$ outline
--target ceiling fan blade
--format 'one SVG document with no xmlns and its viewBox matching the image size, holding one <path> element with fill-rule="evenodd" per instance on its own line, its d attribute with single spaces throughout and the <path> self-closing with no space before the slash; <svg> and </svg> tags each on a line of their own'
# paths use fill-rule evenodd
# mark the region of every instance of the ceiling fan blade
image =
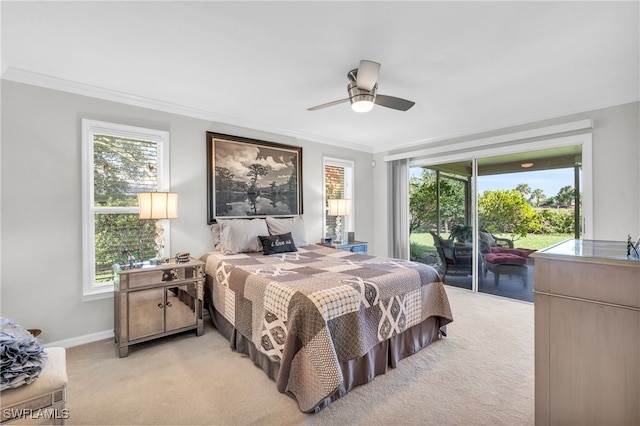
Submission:
<svg viewBox="0 0 640 426">
<path fill-rule="evenodd" d="M 395 109 L 397 110 L 406 111 L 412 107 L 415 103 L 415 102 L 400 98 L 396 97 L 378 94 L 375 99 L 375 104 L 389 108 Z"/>
<path fill-rule="evenodd" d="M 379 63 L 367 60 L 361 60 L 359 66 L 357 73 L 357 87 L 362 90 L 371 91 L 377 82 L 379 74 L 380 67 Z"/>
<path fill-rule="evenodd" d="M 349 98 L 346 98 L 338 100 L 319 105 L 308 108 L 306 109 L 309 111 L 314 111 L 328 107 L 332 106 L 349 101 Z"/>
</svg>

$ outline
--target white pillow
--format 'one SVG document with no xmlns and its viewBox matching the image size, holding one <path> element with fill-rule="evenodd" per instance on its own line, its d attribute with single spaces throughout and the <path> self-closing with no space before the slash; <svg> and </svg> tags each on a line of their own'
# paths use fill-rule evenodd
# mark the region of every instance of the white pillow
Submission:
<svg viewBox="0 0 640 426">
<path fill-rule="evenodd" d="M 304 223 L 302 216 L 298 216 L 291 218 L 279 218 L 267 217 L 266 221 L 270 235 L 277 235 L 284 234 L 291 232 L 294 243 L 298 247 L 303 247 L 308 245 Z"/>
<path fill-rule="evenodd" d="M 227 220 L 218 220 L 220 227 L 220 243 L 217 248 L 226 254 L 234 254 L 244 252 L 257 252 L 262 251 L 262 245 L 259 236 L 263 236 L 268 235 L 268 229 L 265 219 L 253 219 L 249 220 L 241 219 L 229 219 Z"/>
<path fill-rule="evenodd" d="M 214 248 L 216 248 L 220 243 L 221 242 L 220 237 L 220 226 L 219 222 L 210 225 L 210 229 L 212 236 L 214 244 Z"/>
</svg>

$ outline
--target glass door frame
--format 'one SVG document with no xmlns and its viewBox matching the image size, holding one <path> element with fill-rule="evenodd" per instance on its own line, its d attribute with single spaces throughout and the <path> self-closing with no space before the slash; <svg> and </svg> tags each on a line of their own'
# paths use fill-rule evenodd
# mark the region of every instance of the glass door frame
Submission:
<svg viewBox="0 0 640 426">
<path fill-rule="evenodd" d="M 479 260 L 477 254 L 479 249 L 477 207 L 477 185 L 478 159 L 490 157 L 571 146 L 581 146 L 582 154 L 582 239 L 593 239 L 593 178 L 592 133 L 583 133 L 564 137 L 550 137 L 536 141 L 507 143 L 506 145 L 489 143 L 483 146 L 480 142 L 474 150 L 450 154 L 446 153 L 409 159 L 409 167 L 431 167 L 443 164 L 470 161 L 472 165 L 471 190 L 471 220 L 473 227 L 472 245 L 474 254 L 473 259 L 472 291 L 477 292 L 479 283 L 478 274 Z"/>
</svg>

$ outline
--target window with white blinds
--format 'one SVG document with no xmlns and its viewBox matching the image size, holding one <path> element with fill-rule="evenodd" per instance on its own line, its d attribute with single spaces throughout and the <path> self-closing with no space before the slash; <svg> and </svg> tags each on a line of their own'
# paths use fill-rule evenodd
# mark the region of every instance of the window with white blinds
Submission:
<svg viewBox="0 0 640 426">
<path fill-rule="evenodd" d="M 323 162 L 324 171 L 323 175 L 324 179 L 324 226 L 323 228 L 325 237 L 335 237 L 336 216 L 328 216 L 328 199 L 351 199 L 351 215 L 342 217 L 342 228 L 344 232 L 354 231 L 353 221 L 354 213 L 354 161 L 324 157 Z"/>
<path fill-rule="evenodd" d="M 113 264 L 124 263 L 130 257 L 143 260 L 153 257 L 155 250 L 155 220 L 139 220 L 137 193 L 168 190 L 168 156 L 163 154 L 168 151 L 169 136 L 168 132 L 83 119 L 83 204 L 84 230 L 84 277 L 83 294 L 88 300 L 113 291 Z M 164 227 L 167 235 L 169 226 L 168 222 Z M 165 247 L 169 244 L 165 236 Z"/>
</svg>

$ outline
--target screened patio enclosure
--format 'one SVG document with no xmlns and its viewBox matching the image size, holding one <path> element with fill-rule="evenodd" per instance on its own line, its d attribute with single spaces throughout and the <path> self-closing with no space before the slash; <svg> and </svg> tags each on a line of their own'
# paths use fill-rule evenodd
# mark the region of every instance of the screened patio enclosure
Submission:
<svg viewBox="0 0 640 426">
<path fill-rule="evenodd" d="M 412 164 L 410 168 L 410 207 L 411 259 L 431 264 L 438 269 L 446 284 L 533 302 L 533 265 L 527 254 L 542 247 L 536 246 L 553 240 L 548 221 L 561 214 L 563 221 L 563 233 L 558 233 L 558 239 L 579 238 L 582 233 L 581 188 L 582 147 L 578 145 L 559 148 L 478 158 L 472 160 L 423 165 Z M 554 185 L 572 189 L 561 200 L 555 192 L 546 194 L 540 188 L 545 180 L 558 180 L 557 175 L 562 176 Z"/>
</svg>

